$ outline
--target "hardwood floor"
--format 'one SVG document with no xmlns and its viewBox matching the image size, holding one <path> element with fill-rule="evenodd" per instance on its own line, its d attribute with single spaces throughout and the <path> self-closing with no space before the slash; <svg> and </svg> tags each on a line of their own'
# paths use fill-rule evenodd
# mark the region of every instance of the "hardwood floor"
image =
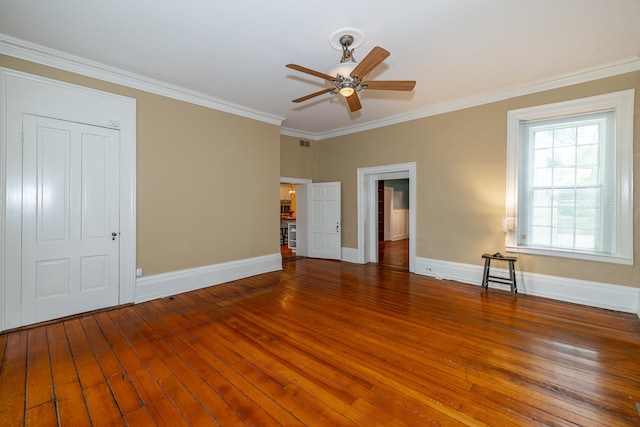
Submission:
<svg viewBox="0 0 640 427">
<path fill-rule="evenodd" d="M 379 242 L 378 249 L 378 263 L 387 266 L 409 270 L 409 238 L 396 241 L 389 241 Z"/>
<path fill-rule="evenodd" d="M 308 259 L 284 263 L 284 270 L 158 300 L 0 335 L 0 424 L 4 426 L 40 425 L 196 425 L 312 425 L 411 425 L 489 425 L 512 426 L 534 425 L 627 426 L 640 424 L 636 402 L 640 402 L 640 322 L 636 315 L 596 309 L 502 291 L 412 275 L 399 269 Z"/>
<path fill-rule="evenodd" d="M 297 258 L 296 253 L 295 253 L 286 245 L 281 245 L 281 251 L 280 249 L 282 259 L 285 260 L 292 260 Z"/>
</svg>

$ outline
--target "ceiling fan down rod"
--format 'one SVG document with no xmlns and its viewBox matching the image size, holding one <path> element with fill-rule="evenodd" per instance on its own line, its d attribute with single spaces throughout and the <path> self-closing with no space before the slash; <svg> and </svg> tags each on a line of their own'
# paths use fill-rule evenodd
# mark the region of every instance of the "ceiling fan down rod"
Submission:
<svg viewBox="0 0 640 427">
<path fill-rule="evenodd" d="M 349 49 L 354 40 L 354 37 L 350 35 L 343 35 L 340 39 L 340 43 L 342 47 L 343 53 L 340 62 L 343 63 L 348 61 L 355 62 L 355 60 L 353 57 L 353 49 Z"/>
</svg>

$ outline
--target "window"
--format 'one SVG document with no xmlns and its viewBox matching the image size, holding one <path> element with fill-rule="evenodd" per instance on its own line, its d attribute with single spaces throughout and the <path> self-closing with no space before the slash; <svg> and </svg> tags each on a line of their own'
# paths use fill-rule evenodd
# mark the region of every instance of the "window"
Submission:
<svg viewBox="0 0 640 427">
<path fill-rule="evenodd" d="M 633 151 L 633 90 L 629 90 L 590 98 L 522 109 L 508 112 L 508 145 L 507 232 L 506 245 L 508 251 L 575 258 L 633 265 L 632 193 Z"/>
</svg>

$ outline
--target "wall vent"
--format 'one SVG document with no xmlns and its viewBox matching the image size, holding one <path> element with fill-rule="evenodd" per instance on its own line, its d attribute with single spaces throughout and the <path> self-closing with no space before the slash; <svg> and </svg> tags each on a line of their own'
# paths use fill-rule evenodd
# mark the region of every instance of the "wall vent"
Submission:
<svg viewBox="0 0 640 427">
<path fill-rule="evenodd" d="M 310 141 L 302 140 L 300 140 L 299 143 L 300 146 L 303 147 L 310 147 Z"/>
</svg>

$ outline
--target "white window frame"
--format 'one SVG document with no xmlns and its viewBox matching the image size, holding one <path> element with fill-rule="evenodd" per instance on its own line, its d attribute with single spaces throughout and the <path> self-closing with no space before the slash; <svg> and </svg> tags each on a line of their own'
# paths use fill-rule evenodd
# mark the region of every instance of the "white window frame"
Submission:
<svg viewBox="0 0 640 427">
<path fill-rule="evenodd" d="M 507 178 L 506 217 L 503 223 L 506 233 L 505 243 L 507 252 L 511 252 L 561 257 L 629 265 L 633 264 L 633 150 L 634 89 L 579 99 L 507 111 Z M 522 122 L 534 120 L 552 119 L 581 114 L 596 112 L 615 109 L 615 183 L 617 199 L 616 204 L 616 234 L 613 254 L 605 254 L 550 248 L 540 248 L 518 245 L 518 182 L 519 172 L 518 167 L 520 152 L 523 143 L 520 130 Z"/>
</svg>

